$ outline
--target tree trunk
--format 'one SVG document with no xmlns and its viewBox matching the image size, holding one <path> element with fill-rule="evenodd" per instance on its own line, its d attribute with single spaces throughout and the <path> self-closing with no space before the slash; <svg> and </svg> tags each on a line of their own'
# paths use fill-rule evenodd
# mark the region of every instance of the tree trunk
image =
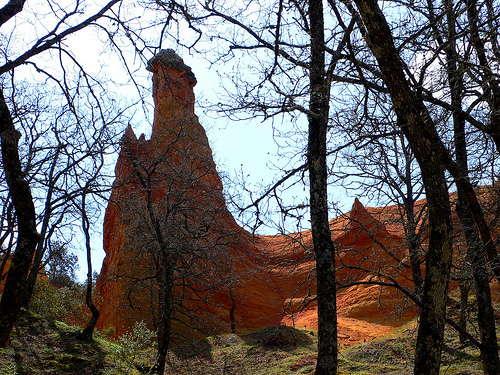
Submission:
<svg viewBox="0 0 500 375">
<path fill-rule="evenodd" d="M 231 286 L 229 292 L 230 293 L 231 301 L 232 302 L 230 311 L 229 316 L 230 314 L 231 332 L 232 333 L 236 333 L 236 322 L 234 312 L 235 314 L 236 304 L 236 300 L 233 293 Z"/>
<path fill-rule="evenodd" d="M 474 221 L 466 207 L 460 200 L 460 192 L 459 195 L 459 202 L 457 205 L 457 211 L 461 220 L 467 243 L 467 255 L 470 260 L 473 274 L 478 312 L 478 323 L 481 340 L 480 350 L 485 375 L 496 375 L 500 374 L 500 361 L 499 361 L 494 312 L 492 305 L 486 258 L 481 242 L 474 225 Z"/>
<path fill-rule="evenodd" d="M 316 264 L 318 307 L 318 358 L 315 375 L 337 374 L 337 322 L 335 268 L 335 250 L 331 235 L 328 218 L 327 181 L 326 146 L 326 139 L 329 110 L 329 83 L 326 78 L 325 71 L 324 32 L 323 5 L 321 0 L 309 0 L 309 11 L 311 30 L 310 99 L 309 107 L 310 111 L 309 117 L 308 163 L 310 186 L 311 226 Z"/>
<path fill-rule="evenodd" d="M 459 325 L 462 330 L 459 333 L 459 340 L 462 345 L 466 345 L 468 338 L 465 332 L 467 331 L 468 309 L 468 302 L 469 288 L 467 280 L 460 280 L 459 283 L 460 295 L 461 299 L 460 304 L 460 314 Z"/>
<path fill-rule="evenodd" d="M 474 217 L 469 207 L 466 191 L 461 184 L 457 183 L 457 192 L 458 198 L 456 210 L 461 221 L 467 244 L 467 257 L 471 262 L 472 270 L 475 286 L 476 299 L 478 308 L 478 323 L 481 339 L 481 355 L 485 374 L 490 375 L 500 374 L 500 366 L 494 314 L 491 299 L 491 294 L 487 268 L 486 253 L 476 228 Z M 462 109 L 463 77 L 457 66 L 458 59 L 455 48 L 456 42 L 454 7 L 451 0 L 446 0 L 448 43 L 438 40 L 444 47 L 447 59 L 446 63 L 448 79 L 450 90 L 452 108 Z M 454 109 L 453 113 L 455 153 L 457 167 L 462 176 L 461 180 L 469 180 L 467 149 L 465 129 L 465 118 L 460 111 Z"/>
<path fill-rule="evenodd" d="M 366 28 L 369 45 L 376 58 L 389 92 L 402 130 L 408 140 L 420 167 L 427 198 L 429 215 L 428 220 L 429 243 L 426 261 L 426 273 L 424 282 L 419 326 L 416 349 L 414 373 L 420 375 L 438 375 L 444 339 L 444 328 L 446 308 L 446 302 L 452 255 L 452 222 L 448 191 L 439 146 L 441 142 L 430 117 L 421 99 L 417 98 L 407 82 L 398 52 L 395 47 L 390 29 L 384 16 L 378 5 L 376 0 L 355 0 L 357 6 Z"/>
<path fill-rule="evenodd" d="M 18 225 L 17 243 L 6 278 L 3 292 L 0 302 L 0 348 L 8 345 L 11 332 L 21 309 L 29 271 L 35 250 L 40 238 L 37 232 L 35 214 L 35 209 L 30 189 L 28 184 L 24 177 L 18 149 L 18 142 L 21 134 L 15 129 L 11 115 L 4 98 L 2 90 L 0 90 L 0 134 L 3 163 L 7 182 L 12 201 L 15 208 Z"/>
<path fill-rule="evenodd" d="M 173 274 L 173 270 L 170 264 L 171 260 L 167 253 L 165 255 L 166 249 L 161 249 L 162 253 L 161 259 L 162 265 L 158 269 L 159 299 L 158 324 L 157 331 L 157 340 L 158 348 L 157 359 L 153 369 L 154 372 L 161 375 L 164 373 L 166 364 L 166 358 L 170 343 L 171 333 L 172 303 Z"/>
<path fill-rule="evenodd" d="M 90 223 L 87 215 L 85 203 L 85 192 L 82 197 L 82 206 L 81 210 L 82 214 L 82 228 L 85 235 L 85 239 L 88 271 L 87 276 L 86 301 L 87 306 L 91 312 L 91 317 L 87 325 L 81 334 L 81 338 L 86 341 L 91 341 L 95 327 L 99 318 L 100 314 L 99 310 L 97 308 L 93 303 L 92 298 L 92 287 L 93 283 L 92 274 L 91 248 L 90 227 Z"/>
</svg>

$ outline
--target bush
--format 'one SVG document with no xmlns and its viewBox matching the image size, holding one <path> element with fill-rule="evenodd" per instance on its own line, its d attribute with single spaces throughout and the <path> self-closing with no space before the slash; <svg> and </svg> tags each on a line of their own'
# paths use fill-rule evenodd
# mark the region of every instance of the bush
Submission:
<svg viewBox="0 0 500 375">
<path fill-rule="evenodd" d="M 90 313 L 85 305 L 85 288 L 81 285 L 75 284 L 71 287 L 64 287 L 58 288 L 46 281 L 47 280 L 39 279 L 36 284 L 29 308 L 32 312 L 49 319 L 59 320 L 71 325 L 75 325 L 84 326 L 90 317 Z"/>
<path fill-rule="evenodd" d="M 111 354 L 114 366 L 114 367 L 105 371 L 105 375 L 131 374 L 138 373 L 134 370 L 137 368 L 146 368 L 151 367 L 152 363 L 147 363 L 147 350 L 152 347 L 153 341 L 152 341 L 155 336 L 154 332 L 148 329 L 143 320 L 135 323 L 132 331 L 121 336 L 117 344 L 113 349 Z"/>
</svg>

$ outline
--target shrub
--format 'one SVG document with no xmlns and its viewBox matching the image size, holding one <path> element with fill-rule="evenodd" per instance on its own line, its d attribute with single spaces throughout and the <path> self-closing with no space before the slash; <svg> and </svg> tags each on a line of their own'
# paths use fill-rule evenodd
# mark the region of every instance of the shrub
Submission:
<svg viewBox="0 0 500 375">
<path fill-rule="evenodd" d="M 68 324 L 84 326 L 90 317 L 89 312 L 85 305 L 85 291 L 82 285 L 76 284 L 71 287 L 63 287 L 59 288 L 42 279 L 36 283 L 33 295 L 29 307 L 31 311 L 43 317 L 62 321 Z"/>
<path fill-rule="evenodd" d="M 155 336 L 154 332 L 148 329 L 143 320 L 135 323 L 132 331 L 121 336 L 117 344 L 113 349 L 111 354 L 114 367 L 105 371 L 105 375 L 132 374 L 136 373 L 135 368 L 146 368 L 151 366 L 153 364 L 147 362 L 147 349 L 151 348 Z"/>
</svg>

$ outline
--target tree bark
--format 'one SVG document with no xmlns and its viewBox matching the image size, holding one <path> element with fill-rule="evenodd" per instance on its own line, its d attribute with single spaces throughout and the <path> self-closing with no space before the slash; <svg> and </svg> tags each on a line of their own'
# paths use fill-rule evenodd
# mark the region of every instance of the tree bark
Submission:
<svg viewBox="0 0 500 375">
<path fill-rule="evenodd" d="M 460 305 L 460 312 L 459 325 L 461 329 L 459 332 L 459 340 L 462 345 L 465 345 L 468 339 L 467 335 L 465 333 L 467 329 L 468 311 L 468 304 L 469 288 L 468 284 L 466 280 L 459 281 L 460 296 L 461 300 Z"/>
<path fill-rule="evenodd" d="M 26 1 L 27 0 L 10 0 L 5 6 L 0 9 L 0 26 L 2 25 L 13 17 L 18 13 L 21 12 Z"/>
<path fill-rule="evenodd" d="M 488 275 L 487 262 L 481 241 L 475 229 L 474 221 L 467 208 L 466 203 L 460 199 L 460 192 L 457 207 L 457 212 L 460 218 L 465 235 L 467 244 L 467 256 L 471 263 L 478 311 L 478 323 L 481 340 L 480 350 L 485 375 L 496 375 L 500 374 L 500 366 L 494 314 L 491 298 L 491 293 Z"/>
<path fill-rule="evenodd" d="M 236 300 L 233 293 L 232 289 L 230 286 L 229 292 L 232 304 L 231 303 L 231 308 L 229 313 L 230 317 L 231 329 L 231 333 L 236 333 L 236 322 L 234 312 L 235 314 L 236 304 Z"/>
<path fill-rule="evenodd" d="M 86 302 L 87 306 L 91 312 L 91 317 L 87 325 L 81 334 L 81 338 L 86 341 L 91 341 L 92 339 L 94 330 L 100 315 L 100 313 L 96 306 L 93 304 L 92 297 L 92 288 L 93 284 L 92 273 L 91 248 L 90 227 L 90 223 L 87 214 L 85 202 L 86 194 L 85 196 L 85 192 L 82 197 L 82 205 L 81 209 L 82 217 L 82 228 L 85 235 L 85 239 L 88 271 L 87 274 Z"/>
<path fill-rule="evenodd" d="M 494 314 L 491 298 L 491 293 L 488 276 L 486 253 L 477 230 L 474 217 L 469 208 L 467 196 L 462 185 L 457 183 L 457 194 L 458 198 L 456 210 L 461 221 L 467 244 L 467 257 L 471 263 L 478 309 L 478 323 L 481 339 L 481 354 L 484 372 L 488 375 L 500 374 L 500 366 Z M 457 66 L 458 57 L 455 49 L 456 41 L 454 8 L 451 0 L 446 0 L 445 5 L 447 20 L 447 43 L 438 40 L 444 47 L 447 59 L 446 64 L 451 97 L 452 108 L 462 109 L 463 77 Z M 464 179 L 469 180 L 467 149 L 465 129 L 465 119 L 460 110 L 453 110 L 455 154 L 457 167 Z"/>
<path fill-rule="evenodd" d="M 7 182 L 12 201 L 15 208 L 18 224 L 17 245 L 12 257 L 11 264 L 7 274 L 3 292 L 0 302 L 0 348 L 8 345 L 11 332 L 21 309 L 29 271 L 35 250 L 40 238 L 36 228 L 35 209 L 31 192 L 28 184 L 23 175 L 18 146 L 20 134 L 14 127 L 13 121 L 2 92 L 0 88 L 0 130 L 2 157 Z"/>
<path fill-rule="evenodd" d="M 172 305 L 173 275 L 173 269 L 170 264 L 172 261 L 166 251 L 166 249 L 161 249 L 162 253 L 160 262 L 163 264 L 158 267 L 158 273 L 157 277 L 159 286 L 159 302 L 158 323 L 157 332 L 158 348 L 157 359 L 153 369 L 154 372 L 161 375 L 164 373 L 166 364 L 166 358 L 170 343 L 171 333 L 171 323 L 173 306 Z"/>
<path fill-rule="evenodd" d="M 393 41 L 391 31 L 383 14 L 375 0 L 355 0 L 358 9 L 368 32 L 367 36 L 370 47 L 377 60 L 385 83 L 389 92 L 402 130 L 409 142 L 421 169 L 429 210 L 428 224 L 429 232 L 429 242 L 426 260 L 426 270 L 420 314 L 420 321 L 417 340 L 414 373 L 420 375 L 439 375 L 443 343 L 446 303 L 452 255 L 452 222 L 448 191 L 439 146 L 441 142 L 430 117 L 421 99 L 412 92 L 405 76 L 403 66 Z"/>
<path fill-rule="evenodd" d="M 337 374 L 337 321 L 336 298 L 335 263 L 335 250 L 331 235 L 328 218 L 327 182 L 326 143 L 329 109 L 329 84 L 325 72 L 325 58 L 323 4 L 321 0 L 309 0 L 309 11 L 311 30 L 310 96 L 309 113 L 308 163 L 310 186 L 311 227 L 316 263 L 318 308 L 318 358 L 315 375 Z"/>
</svg>

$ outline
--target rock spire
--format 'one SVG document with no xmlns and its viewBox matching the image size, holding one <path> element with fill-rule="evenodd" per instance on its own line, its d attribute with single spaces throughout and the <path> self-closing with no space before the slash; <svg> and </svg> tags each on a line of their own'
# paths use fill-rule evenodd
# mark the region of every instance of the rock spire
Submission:
<svg viewBox="0 0 500 375">
<path fill-rule="evenodd" d="M 153 330 L 158 314 L 156 301 L 159 254 L 167 254 L 175 268 L 173 302 L 183 299 L 184 316 L 181 308 L 177 313 L 176 320 L 184 323 L 172 329 L 187 334 L 185 326 L 197 332 L 212 333 L 234 329 L 238 332 L 279 324 L 293 324 L 300 327 L 317 328 L 312 240 L 310 231 L 274 236 L 256 236 L 240 228 L 226 207 L 221 180 L 217 171 L 206 134 L 194 111 L 196 78 L 190 67 L 171 49 L 161 51 L 148 62 L 147 70 L 152 72 L 152 91 L 155 105 L 151 139 L 137 138 L 130 125 L 125 131 L 115 170 L 116 177 L 104 220 L 104 249 L 106 253 L 97 286 L 102 298 L 100 328 L 113 327 L 115 336 L 123 334 L 138 320 L 145 320 Z M 406 248 L 403 229 L 393 225 L 390 230 L 381 220 L 398 218 L 399 210 L 390 208 L 383 212 L 366 208 L 356 199 L 351 213 L 331 221 L 332 236 L 339 248 L 340 263 L 347 266 L 337 272 L 338 277 L 350 281 L 362 280 L 366 275 L 358 266 L 386 267 L 395 262 L 392 256 L 404 254 Z M 384 333 L 405 321 L 387 315 L 386 308 L 396 309 L 396 295 L 378 287 L 365 288 L 359 301 L 347 288 L 344 292 L 346 306 L 338 308 L 350 325 L 348 338 L 356 336 L 352 321 L 363 319 L 361 341 Z M 360 312 L 369 305 L 370 317 Z M 393 249 L 392 254 L 382 251 L 382 246 Z M 304 312 L 298 314 L 305 301 L 309 301 Z M 387 323 L 381 331 L 381 320 Z M 371 328 L 372 337 L 365 336 Z M 339 332 L 343 332 L 341 318 Z M 409 277 L 401 273 L 398 277 Z"/>
</svg>

